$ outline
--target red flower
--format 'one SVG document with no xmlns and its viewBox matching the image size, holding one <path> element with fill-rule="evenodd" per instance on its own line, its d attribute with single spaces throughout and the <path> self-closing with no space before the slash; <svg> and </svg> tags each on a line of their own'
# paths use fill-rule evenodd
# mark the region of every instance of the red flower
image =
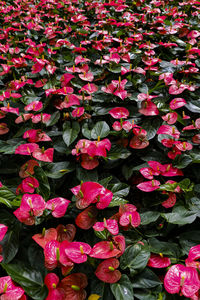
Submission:
<svg viewBox="0 0 200 300">
<path fill-rule="evenodd" d="M 88 284 L 87 277 L 85 274 L 81 273 L 73 273 L 62 279 L 59 285 L 59 288 L 62 288 L 65 292 L 66 298 L 64 299 L 77 300 L 85 300 L 86 298 L 86 292 L 84 289 L 87 285 Z"/>
<path fill-rule="evenodd" d="M 38 160 L 40 161 L 51 162 L 53 161 L 53 158 L 54 148 L 49 148 L 46 150 L 45 150 L 42 148 L 41 150 L 37 144 L 38 148 L 37 149 L 33 151 L 32 156 Z"/>
<path fill-rule="evenodd" d="M 44 249 L 46 244 L 51 241 L 53 240 L 57 240 L 57 230 L 54 228 L 50 228 L 46 230 L 44 228 L 42 234 L 36 234 L 32 236 L 32 239 L 39 245 Z"/>
<path fill-rule="evenodd" d="M 157 268 L 165 268 L 169 266 L 170 264 L 171 266 L 171 261 L 168 257 L 164 257 L 161 252 L 158 256 L 158 254 L 154 254 L 152 253 L 149 260 L 147 265 L 150 267 Z"/>
<path fill-rule="evenodd" d="M 98 210 L 93 206 L 89 206 L 89 207 L 85 209 L 85 210 L 78 214 L 78 215 L 75 220 L 76 225 L 82 229 L 84 229 L 86 230 L 92 227 L 96 221 L 96 217 L 98 213 Z"/>
<path fill-rule="evenodd" d="M 47 201 L 46 204 L 46 208 L 52 211 L 52 215 L 56 218 L 60 218 L 64 216 L 66 212 L 68 206 L 70 202 L 70 201 L 66 199 L 61 197 L 57 197 Z"/>
<path fill-rule="evenodd" d="M 121 276 L 121 275 L 120 271 L 116 270 L 119 266 L 119 260 L 115 258 L 112 258 L 105 260 L 99 264 L 95 272 L 95 275 L 102 281 L 108 283 L 114 283 L 120 280 Z"/>
</svg>

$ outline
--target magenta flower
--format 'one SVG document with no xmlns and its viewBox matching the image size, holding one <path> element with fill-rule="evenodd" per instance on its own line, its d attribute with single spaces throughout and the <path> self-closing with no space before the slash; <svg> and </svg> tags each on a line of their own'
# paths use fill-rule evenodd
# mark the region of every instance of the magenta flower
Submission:
<svg viewBox="0 0 200 300">
<path fill-rule="evenodd" d="M 112 109 L 109 112 L 109 113 L 112 117 L 116 119 L 127 118 L 129 116 L 129 112 L 128 109 L 127 109 L 123 107 L 116 107 Z"/>
<path fill-rule="evenodd" d="M 33 123 L 40 123 L 38 122 L 46 123 L 50 120 L 51 116 L 50 114 L 43 113 L 39 113 L 41 114 L 33 115 L 31 118 Z"/>
<path fill-rule="evenodd" d="M 43 234 L 36 234 L 32 236 L 32 239 L 39 245 L 44 249 L 46 244 L 51 241 L 53 240 L 57 240 L 57 230 L 54 228 L 50 228 L 46 230 L 44 229 L 42 233 Z"/>
<path fill-rule="evenodd" d="M 45 277 L 44 282 L 47 287 L 49 291 L 46 300 L 65 300 L 65 291 L 61 288 L 58 287 L 59 281 L 59 277 L 54 273 L 48 273 Z"/>
<path fill-rule="evenodd" d="M 84 107 L 79 107 L 75 109 L 72 111 L 72 115 L 75 119 L 75 117 L 79 117 L 83 115 L 84 113 Z"/>
<path fill-rule="evenodd" d="M 179 108 L 185 106 L 186 102 L 185 99 L 181 98 L 176 98 L 172 100 L 171 99 L 170 105 L 169 103 L 171 109 L 172 109 L 174 110 Z"/>
<path fill-rule="evenodd" d="M 121 251 L 116 247 L 112 241 L 102 241 L 94 245 L 90 254 L 90 256 L 96 258 L 105 259 L 113 257 L 117 257 L 116 256 L 121 254 Z"/>
<path fill-rule="evenodd" d="M 200 245 L 196 245 L 196 246 L 191 247 L 189 252 L 188 257 L 185 261 L 187 267 L 192 267 L 197 269 L 200 270 L 200 262 L 198 261 L 200 257 Z"/>
<path fill-rule="evenodd" d="M 24 193 L 34 193 L 35 188 L 38 188 L 39 187 L 39 183 L 37 179 L 33 177 L 26 177 L 22 182 L 22 189 Z"/>
<path fill-rule="evenodd" d="M 170 125 L 174 124 L 175 123 L 176 123 L 178 116 L 176 112 L 171 112 L 173 113 L 168 113 L 164 116 L 162 116 L 162 119 L 168 123 Z"/>
<path fill-rule="evenodd" d="M 143 191 L 146 192 L 150 192 L 155 190 L 159 188 L 160 184 L 161 183 L 157 180 L 151 180 L 153 181 L 149 181 L 143 182 L 137 185 L 137 189 L 138 188 Z"/>
<path fill-rule="evenodd" d="M 97 231 L 104 231 L 102 230 L 106 229 L 113 235 L 117 235 L 119 232 L 118 224 L 116 220 L 108 219 L 107 221 L 104 217 L 104 221 L 102 222 L 96 222 L 93 227 L 94 230 Z"/>
<path fill-rule="evenodd" d="M 171 267 L 166 274 L 164 280 L 164 286 L 168 293 L 173 294 L 181 292 L 185 297 L 191 297 L 199 290 L 200 286 L 200 282 L 198 276 L 197 270 L 194 268 L 189 267 L 185 267 L 185 266 L 180 264 L 176 264 Z"/>
<path fill-rule="evenodd" d="M 32 156 L 36 159 L 40 161 L 51 162 L 53 161 L 53 158 L 54 148 L 48 148 L 47 150 L 41 149 L 40 150 L 39 145 L 37 149 L 33 151 Z"/>
<path fill-rule="evenodd" d="M 40 129 L 31 129 L 29 130 L 28 130 L 24 133 L 23 138 L 28 138 L 28 141 L 31 143 L 35 143 L 43 141 L 43 142 L 46 141 L 51 141 L 51 138 L 44 132 Z"/>
<path fill-rule="evenodd" d="M 27 225 L 33 225 L 35 222 L 35 218 L 37 215 L 37 217 L 42 215 L 44 210 L 46 207 L 46 203 L 42 197 L 41 195 L 35 194 L 29 195 L 31 194 L 24 194 L 22 198 L 20 207 L 16 210 L 14 211 L 14 215 L 18 218 L 20 222 L 24 223 Z"/>
<path fill-rule="evenodd" d="M 4 225 L 5 224 L 0 224 L 0 241 L 2 241 L 8 229 L 8 226 Z"/>
<path fill-rule="evenodd" d="M 176 194 L 172 192 L 170 192 L 169 195 L 168 199 L 162 202 L 162 206 L 166 208 L 170 208 L 174 206 L 176 202 Z"/>
<path fill-rule="evenodd" d="M 89 83 L 87 84 L 80 89 L 79 92 L 79 93 L 84 92 L 88 92 L 86 93 L 91 94 L 97 91 L 98 89 L 98 88 L 95 84 Z"/>
<path fill-rule="evenodd" d="M 95 272 L 95 275 L 102 281 L 108 283 L 114 283 L 120 280 L 121 276 L 121 274 L 119 270 L 116 269 L 119 267 L 119 260 L 115 258 L 110 258 L 106 260 L 105 260 L 99 264 Z"/>
<path fill-rule="evenodd" d="M 24 290 L 20 287 L 16 286 L 13 282 L 11 277 L 10 276 L 0 277 L 0 294 L 1 294 L 0 298 L 3 300 L 9 300 L 13 299 L 18 300 L 22 299 L 22 297 L 24 294 Z M 26 299 L 25 297 L 24 299 Z"/>
<path fill-rule="evenodd" d="M 25 111 L 29 111 L 33 110 L 34 111 L 38 111 L 42 109 L 43 107 L 43 106 L 42 102 L 38 101 L 34 101 L 32 102 L 26 106 L 24 108 Z"/>
<path fill-rule="evenodd" d="M 63 250 L 67 256 L 72 262 L 80 264 L 81 263 L 85 263 L 83 262 L 87 261 L 87 255 L 89 255 L 92 249 L 88 244 L 81 242 L 71 242 L 71 243 L 64 241 L 63 243 L 62 241 L 61 247 L 63 247 Z"/>
<path fill-rule="evenodd" d="M 28 144 L 23 144 L 18 146 L 15 150 L 15 154 L 28 155 L 30 155 L 40 147 L 35 143 L 26 143 Z"/>
<path fill-rule="evenodd" d="M 47 201 L 46 204 L 46 209 L 52 210 L 52 215 L 57 218 L 60 218 L 64 216 L 66 212 L 68 206 L 70 202 L 70 201 L 66 199 L 61 197 L 57 197 Z"/>
<path fill-rule="evenodd" d="M 141 222 L 141 219 L 139 213 L 136 211 L 127 211 L 123 213 L 120 217 L 120 218 L 119 222 L 121 226 L 129 226 L 127 225 L 131 224 L 133 228 L 134 226 L 134 228 L 139 226 Z"/>
<path fill-rule="evenodd" d="M 154 254 L 152 253 L 150 257 L 147 265 L 150 267 L 157 268 L 165 268 L 169 266 L 170 264 L 171 266 L 171 261 L 168 257 L 164 257 L 162 253 L 158 254 Z"/>
<path fill-rule="evenodd" d="M 169 135 L 177 139 L 179 139 L 180 135 L 180 132 L 174 127 L 172 127 L 168 125 L 164 125 L 160 126 L 160 127 L 157 132 L 157 134 L 164 134 Z"/>
</svg>

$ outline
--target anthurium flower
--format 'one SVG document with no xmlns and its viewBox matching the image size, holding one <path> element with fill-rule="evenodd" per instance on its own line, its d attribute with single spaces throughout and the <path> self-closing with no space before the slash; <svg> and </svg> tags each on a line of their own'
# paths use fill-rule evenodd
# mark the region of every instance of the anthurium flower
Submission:
<svg viewBox="0 0 200 300">
<path fill-rule="evenodd" d="M 24 133 L 23 138 L 28 138 L 28 141 L 32 143 L 35 143 L 43 141 L 43 142 L 46 141 L 51 141 L 51 138 L 44 132 L 40 129 L 31 129 L 29 130 L 28 130 Z"/>
<path fill-rule="evenodd" d="M 66 212 L 68 206 L 70 202 L 70 201 L 66 199 L 61 197 L 57 197 L 47 201 L 46 204 L 46 208 L 50 210 L 52 210 L 52 215 L 57 218 L 60 218 L 64 216 Z"/>
<path fill-rule="evenodd" d="M 113 257 L 115 257 L 120 254 L 121 254 L 121 251 L 114 245 L 113 241 L 102 241 L 94 245 L 90 254 L 90 256 L 96 258 L 105 259 Z"/>
<path fill-rule="evenodd" d="M 199 290 L 200 286 L 200 282 L 198 276 L 197 270 L 194 268 L 189 267 L 185 267 L 185 266 L 180 264 L 176 264 L 171 267 L 166 274 L 164 280 L 164 286 L 168 293 L 173 294 L 181 292 L 185 297 L 191 297 Z"/>
<path fill-rule="evenodd" d="M 158 254 L 156 254 L 152 253 L 150 257 L 147 265 L 150 267 L 157 268 L 165 268 L 169 266 L 170 264 L 171 266 L 171 261 L 168 257 L 164 257 L 162 253 Z"/>
<path fill-rule="evenodd" d="M 170 192 L 169 195 L 168 199 L 162 202 L 162 206 L 166 208 L 170 208 L 174 206 L 176 202 L 176 194 L 172 192 Z"/>
<path fill-rule="evenodd" d="M 9 132 L 9 128 L 8 128 L 6 123 L 0 123 L 0 135 L 3 135 Z"/>
<path fill-rule="evenodd" d="M 174 110 L 184 106 L 186 103 L 185 99 L 181 98 L 176 98 L 172 100 L 171 99 L 170 105 L 169 103 L 171 109 L 172 109 Z"/>
<path fill-rule="evenodd" d="M 25 111 L 29 111 L 33 110 L 34 111 L 38 111 L 42 109 L 43 107 L 43 103 L 39 101 L 34 101 L 32 102 L 26 106 L 24 108 Z"/>
<path fill-rule="evenodd" d="M 25 113 L 27 114 L 21 114 L 17 119 L 16 117 L 15 123 L 17 124 L 21 124 L 19 123 L 25 122 L 30 119 L 32 118 L 33 114 L 31 113 Z"/>
<path fill-rule="evenodd" d="M 7 106 L 3 107 L 0 108 L 0 110 L 4 112 L 8 112 L 13 113 L 19 115 L 19 108 L 10 107 L 9 104 Z"/>
<path fill-rule="evenodd" d="M 107 221 L 105 218 L 103 222 L 96 222 L 93 227 L 94 230 L 97 231 L 104 231 L 102 230 L 107 229 L 111 234 L 116 235 L 119 233 L 119 230 L 117 221 L 113 219 L 112 221 L 112 219 L 108 219 Z"/>
<path fill-rule="evenodd" d="M 61 224 L 56 227 L 57 235 L 57 239 L 59 242 L 66 241 L 71 242 L 73 241 L 76 234 L 76 227 L 72 224 L 67 224 L 66 226 Z"/>
<path fill-rule="evenodd" d="M 71 189 L 72 193 L 76 195 L 77 196 L 77 200 L 76 204 L 77 208 L 82 209 L 87 207 L 92 203 L 97 203 L 96 205 L 98 209 L 103 209 L 107 207 L 110 203 L 112 199 L 113 196 L 112 192 L 105 188 L 101 185 L 97 183 L 93 182 L 84 182 L 83 184 L 75 187 Z"/>
<path fill-rule="evenodd" d="M 43 113 L 39 113 L 41 114 L 33 115 L 31 118 L 33 123 L 40 123 L 38 122 L 46 123 L 50 120 L 51 116 L 50 114 Z"/>
<path fill-rule="evenodd" d="M 4 225 L 5 224 L 0 224 L 0 241 L 2 241 L 8 229 L 8 226 Z"/>
<path fill-rule="evenodd" d="M 114 283 L 120 280 L 121 276 L 121 274 L 119 270 L 115 270 L 119 267 L 119 260 L 115 258 L 110 258 L 106 260 L 105 260 L 99 264 L 95 272 L 95 275 L 102 281 L 108 283 Z"/>
<path fill-rule="evenodd" d="M 64 299 L 81 300 L 85 300 L 86 298 L 86 291 L 83 289 L 88 285 L 87 276 L 83 273 L 73 273 L 62 279 L 59 285 L 59 288 L 62 288 L 65 292 L 66 298 Z"/>
<path fill-rule="evenodd" d="M 53 161 L 53 158 L 54 148 L 49 148 L 46 150 L 45 150 L 42 148 L 41 150 L 37 144 L 38 148 L 37 149 L 33 151 L 32 156 L 38 160 L 40 161 L 51 162 Z"/>
<path fill-rule="evenodd" d="M 151 180 L 153 181 L 149 181 L 143 182 L 137 185 L 137 189 L 138 188 L 143 191 L 146 192 L 150 192 L 155 190 L 159 188 L 160 182 L 157 180 Z"/>
<path fill-rule="evenodd" d="M 46 244 L 51 241 L 53 240 L 57 240 L 57 230 L 54 228 L 50 228 L 46 230 L 45 228 L 44 228 L 41 234 L 36 234 L 32 236 L 32 239 L 39 245 L 44 249 Z"/>
<path fill-rule="evenodd" d="M 170 125 L 174 124 L 175 123 L 176 123 L 178 116 L 176 112 L 171 112 L 173 113 L 168 113 L 164 116 L 162 116 L 162 119 L 168 123 Z"/>
<path fill-rule="evenodd" d="M 40 216 L 42 215 L 44 210 L 46 207 L 46 203 L 42 197 L 43 196 L 41 196 L 37 194 L 24 194 L 22 198 L 20 206 L 18 209 L 14 211 L 14 215 L 18 218 L 20 222 L 24 223 L 27 225 L 33 225 L 35 222 L 35 218 L 36 216 Z"/>
<path fill-rule="evenodd" d="M 61 288 L 58 287 L 59 281 L 59 277 L 54 273 L 48 273 L 45 277 L 44 282 L 47 287 L 49 291 L 46 300 L 65 300 L 65 291 Z"/>
<path fill-rule="evenodd" d="M 163 167 L 161 172 L 162 176 L 170 177 L 177 176 L 183 176 L 183 172 L 179 169 L 175 167 L 172 166 L 172 164 L 165 164 L 161 167 Z"/>
<path fill-rule="evenodd" d="M 156 105 L 157 104 L 155 104 L 149 100 L 144 100 L 143 102 L 142 100 L 141 107 L 139 110 L 140 113 L 146 116 L 152 116 L 159 115 L 159 111 Z"/>
<path fill-rule="evenodd" d="M 183 151 L 191 150 L 193 148 L 192 144 L 191 144 L 188 142 L 183 142 L 177 141 L 177 144 L 176 142 L 175 146 L 178 150 Z"/>
<path fill-rule="evenodd" d="M 15 286 L 15 285 L 13 282 L 11 277 L 10 276 L 0 277 L 0 292 L 1 296 L 0 296 L 2 300 L 7 300 L 14 299 L 18 300 L 22 299 L 22 298 L 24 294 L 24 290 L 20 287 Z M 26 299 L 25 297 L 24 299 Z"/>
<path fill-rule="evenodd" d="M 200 264 L 199 260 L 200 256 L 200 245 L 196 245 L 196 246 L 191 247 L 188 254 L 188 258 L 185 261 L 187 267 L 193 267 L 197 269 L 200 269 Z"/>
<path fill-rule="evenodd" d="M 84 91 L 88 93 L 89 94 L 91 94 L 97 91 L 98 89 L 98 88 L 95 84 L 89 83 L 87 84 L 80 89 L 79 92 L 80 93 Z"/>
<path fill-rule="evenodd" d="M 28 155 L 30 155 L 40 147 L 35 143 L 26 143 L 28 144 L 23 144 L 18 146 L 15 150 L 15 154 Z"/>
<path fill-rule="evenodd" d="M 116 119 L 127 118 L 129 116 L 129 112 L 128 109 L 127 109 L 123 107 L 116 107 L 112 109 L 109 112 L 109 113 L 112 117 Z"/>
<path fill-rule="evenodd" d="M 38 188 L 39 187 L 39 183 L 37 179 L 33 177 L 26 177 L 22 182 L 22 186 L 23 192 L 28 193 L 34 193 L 35 188 Z"/>
<path fill-rule="evenodd" d="M 79 107 L 77 108 L 72 111 L 72 116 L 75 117 L 79 117 L 83 115 L 84 113 L 84 107 Z"/>
<path fill-rule="evenodd" d="M 135 136 L 131 139 L 129 146 L 134 149 L 143 149 L 147 147 L 148 147 L 149 143 L 148 139 L 147 139 L 146 135 L 142 134 L 139 134 Z"/>
<path fill-rule="evenodd" d="M 146 168 L 142 168 L 139 170 L 142 175 L 147 179 L 152 180 L 154 177 L 154 175 L 158 175 L 161 173 L 157 171 L 155 171 L 155 170 L 151 168 L 145 167 Z"/>
<path fill-rule="evenodd" d="M 75 263 L 82 263 L 86 261 L 87 261 L 87 255 L 89 255 L 92 249 L 89 244 L 81 242 L 71 242 L 71 243 L 64 241 L 63 243 L 62 241 L 61 247 L 63 247 L 65 253 L 70 260 Z"/>
<path fill-rule="evenodd" d="M 29 160 L 24 164 L 22 165 L 19 172 L 19 176 L 22 178 L 24 178 L 29 177 L 29 176 L 34 174 L 34 168 L 35 166 L 39 166 L 39 163 L 35 160 Z"/>
<path fill-rule="evenodd" d="M 111 143 L 109 139 L 104 139 L 100 141 L 96 141 L 90 144 L 87 151 L 87 154 L 92 157 L 97 156 L 101 156 L 106 157 L 107 155 L 106 149 L 107 150 L 109 151 L 111 148 Z"/>
<path fill-rule="evenodd" d="M 50 271 L 56 268 L 58 265 L 62 267 L 67 267 L 70 269 L 72 269 L 74 264 L 73 263 L 66 255 L 64 251 L 63 247 L 61 247 L 61 243 L 55 240 L 50 240 L 52 241 L 47 242 L 44 249 L 45 263 L 45 267 Z"/>
<path fill-rule="evenodd" d="M 95 223 L 98 212 L 97 208 L 94 206 L 90 206 L 85 209 L 85 210 L 78 214 L 78 215 L 75 220 L 76 225 L 80 228 L 86 230 L 87 230 L 92 227 Z"/>
<path fill-rule="evenodd" d="M 96 157 L 89 156 L 88 154 L 82 154 L 81 157 L 81 165 L 84 169 L 89 170 L 91 170 L 97 167 L 99 164 L 98 158 Z"/>
<path fill-rule="evenodd" d="M 126 226 L 130 224 L 134 227 L 134 228 L 139 226 L 141 222 L 141 219 L 139 213 L 136 211 L 127 211 L 123 213 L 120 217 L 120 218 L 119 222 L 121 226 Z"/>
<path fill-rule="evenodd" d="M 177 139 L 179 139 L 180 135 L 180 132 L 174 127 L 172 127 L 168 125 L 161 125 L 157 132 L 157 134 L 164 134 L 169 135 Z"/>
</svg>

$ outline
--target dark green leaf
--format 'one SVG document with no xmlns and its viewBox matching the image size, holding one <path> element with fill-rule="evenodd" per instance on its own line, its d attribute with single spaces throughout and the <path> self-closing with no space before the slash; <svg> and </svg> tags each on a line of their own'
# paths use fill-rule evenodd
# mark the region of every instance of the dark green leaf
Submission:
<svg viewBox="0 0 200 300">
<path fill-rule="evenodd" d="M 141 225 L 146 225 L 152 223 L 152 222 L 156 222 L 160 215 L 160 213 L 155 211 L 148 211 L 140 214 L 141 220 Z"/>
<path fill-rule="evenodd" d="M 151 270 L 147 268 L 141 272 L 141 273 L 136 276 L 135 277 L 133 283 L 133 288 L 153 288 L 161 284 L 163 284 L 162 283 L 156 274 Z"/>
<path fill-rule="evenodd" d="M 79 123 L 74 121 L 73 123 L 72 121 L 72 125 L 69 121 L 65 123 L 63 127 L 64 130 L 63 135 L 63 139 L 66 145 L 68 146 L 72 144 L 76 139 L 80 131 L 80 127 Z"/>
<path fill-rule="evenodd" d="M 39 182 L 39 186 L 38 191 L 39 189 L 39 194 L 43 197 L 44 197 L 45 200 L 49 200 L 48 199 L 50 195 L 50 187 L 47 176 L 46 175 L 46 174 L 42 168 L 36 166 L 34 169 L 34 174 L 36 178 Z"/>
<path fill-rule="evenodd" d="M 91 131 L 91 138 L 94 139 L 98 139 L 98 137 L 103 138 L 104 138 L 109 135 L 110 131 L 110 127 L 108 125 L 105 121 L 99 121 L 101 122 L 97 122 Z"/>
<path fill-rule="evenodd" d="M 132 284 L 127 275 L 123 274 L 120 280 L 116 283 L 111 284 L 111 290 L 116 300 L 133 300 L 134 298 Z"/>
</svg>

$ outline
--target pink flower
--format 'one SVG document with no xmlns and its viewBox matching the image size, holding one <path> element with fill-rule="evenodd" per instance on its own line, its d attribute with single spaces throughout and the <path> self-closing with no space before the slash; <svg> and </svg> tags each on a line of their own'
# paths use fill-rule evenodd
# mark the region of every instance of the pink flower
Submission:
<svg viewBox="0 0 200 300">
<path fill-rule="evenodd" d="M 176 194 L 172 192 L 170 192 L 169 195 L 168 199 L 162 202 L 162 206 L 166 208 L 170 208 L 174 206 L 176 202 Z"/>
<path fill-rule="evenodd" d="M 33 225 L 35 222 L 35 218 L 36 216 L 40 216 L 42 215 L 44 210 L 46 207 L 46 203 L 42 197 L 41 195 L 35 194 L 29 195 L 31 194 L 24 194 L 22 198 L 20 206 L 18 209 L 14 211 L 14 215 L 19 219 L 19 221 L 27 225 Z"/>
<path fill-rule="evenodd" d="M 155 190 L 159 188 L 160 182 L 156 180 L 151 180 L 153 181 L 149 181 L 143 182 L 137 185 L 137 189 L 138 188 L 143 191 L 146 192 L 150 192 Z"/>
<path fill-rule="evenodd" d="M 22 299 L 23 294 L 24 296 L 24 291 L 21 287 L 15 286 L 15 284 L 13 282 L 11 277 L 10 276 L 0 277 L 0 294 L 1 294 L 0 298 L 3 300 L 8 300 L 13 299 L 18 300 Z M 26 299 L 25 297 L 24 299 Z"/>
<path fill-rule="evenodd" d="M 46 244 L 51 241 L 53 240 L 57 240 L 57 230 L 54 228 L 50 228 L 46 230 L 44 229 L 42 233 L 43 234 L 36 234 L 32 236 L 32 239 L 39 245 L 44 249 Z"/>
<path fill-rule="evenodd" d="M 72 193 L 76 195 L 77 199 L 76 204 L 77 208 L 82 209 L 87 207 L 92 203 L 96 203 L 97 208 L 99 209 L 103 209 L 107 207 L 110 203 L 112 199 L 113 195 L 113 193 L 99 184 L 95 182 L 85 182 L 81 184 L 83 185 L 79 185 L 71 189 Z"/>
<path fill-rule="evenodd" d="M 171 261 L 168 257 L 164 257 L 162 253 L 161 252 L 158 256 L 158 254 L 154 254 L 152 253 L 149 260 L 147 265 L 154 268 L 165 268 L 169 266 L 170 264 L 171 266 Z"/>
<path fill-rule="evenodd" d="M 84 107 L 79 107 L 75 109 L 72 111 L 72 115 L 75 119 L 75 117 L 79 117 L 83 115 L 84 113 Z"/>
<path fill-rule="evenodd" d="M 8 226 L 4 225 L 5 224 L 0 224 L 0 241 L 2 241 L 8 229 Z"/>
<path fill-rule="evenodd" d="M 139 134 L 135 136 L 131 139 L 129 146 L 134 149 L 143 149 L 147 147 L 148 147 L 149 143 L 148 139 L 147 139 L 146 135 L 142 134 Z"/>
<path fill-rule="evenodd" d="M 116 119 L 127 118 L 129 116 L 129 112 L 126 108 L 122 107 L 116 107 L 112 109 L 109 112 L 109 113 L 112 117 Z"/>
<path fill-rule="evenodd" d="M 83 91 L 88 92 L 86 93 L 91 94 L 97 91 L 98 89 L 98 88 L 95 84 L 89 83 L 87 84 L 80 89 L 79 92 L 80 93 Z"/>
<path fill-rule="evenodd" d="M 118 249 L 117 248 L 112 241 L 102 241 L 96 244 L 95 244 L 90 254 L 90 256 L 96 258 L 105 259 L 113 257 L 115 257 L 120 254 L 120 250 Z"/>
<path fill-rule="evenodd" d="M 67 256 L 72 262 L 80 264 L 81 263 L 83 263 L 87 261 L 87 255 L 89 255 L 92 249 L 87 243 L 79 242 L 71 242 L 71 243 L 64 241 L 61 246 L 62 248 L 63 246 L 64 251 Z"/>
<path fill-rule="evenodd" d="M 85 72 L 82 74 L 77 75 L 84 81 L 92 82 L 94 79 L 94 75 L 90 72 L 87 73 Z"/>
<path fill-rule="evenodd" d="M 39 145 L 37 149 L 33 151 L 32 156 L 38 160 L 40 161 L 51 162 L 53 161 L 53 158 L 54 148 L 48 148 L 47 150 L 41 149 L 40 150 Z"/>
<path fill-rule="evenodd" d="M 50 120 L 51 116 L 50 114 L 42 113 L 41 114 L 33 115 L 31 118 L 33 123 L 40 123 L 38 122 L 46 123 Z"/>
<path fill-rule="evenodd" d="M 159 111 L 156 105 L 157 104 L 155 104 L 149 100 L 144 100 L 143 102 L 142 100 L 141 107 L 139 110 L 140 113 L 146 116 L 152 116 L 159 115 Z"/>
<path fill-rule="evenodd" d="M 65 298 L 65 293 L 64 289 L 58 287 L 59 282 L 59 278 L 56 274 L 52 273 L 48 273 L 45 277 L 44 282 L 46 286 L 47 286 L 49 291 L 46 300 L 64 300 Z"/>
<path fill-rule="evenodd" d="M 29 130 L 28 130 L 24 133 L 23 138 L 28 138 L 28 141 L 32 143 L 35 143 L 43 141 L 43 142 L 46 141 L 51 141 L 51 139 L 46 133 L 39 129 L 31 129 Z"/>
<path fill-rule="evenodd" d="M 28 144 L 23 144 L 18 146 L 15 150 L 15 154 L 28 155 L 30 155 L 40 147 L 35 143 L 26 143 Z"/>
<path fill-rule="evenodd" d="M 34 101 L 32 102 L 26 106 L 24 108 L 25 111 L 29 111 L 33 110 L 34 111 L 38 111 L 42 109 L 43 107 L 43 106 L 42 102 L 38 101 Z"/>
<path fill-rule="evenodd" d="M 178 116 L 176 112 L 171 112 L 173 113 L 168 113 L 164 116 L 162 116 L 162 119 L 168 123 L 170 125 L 174 124 L 175 123 L 176 123 Z"/>
<path fill-rule="evenodd" d="M 173 294 L 181 292 L 185 297 L 191 297 L 199 290 L 200 286 L 200 282 L 198 276 L 197 270 L 193 268 L 189 267 L 185 267 L 185 266 L 180 264 L 176 264 L 171 267 L 166 274 L 164 280 L 164 286 L 168 293 Z"/>
<path fill-rule="evenodd" d="M 52 210 L 52 215 L 57 218 L 60 218 L 64 216 L 66 212 L 68 206 L 70 202 L 70 201 L 66 199 L 61 197 L 57 197 L 47 201 L 46 204 L 46 209 Z"/>
<path fill-rule="evenodd" d="M 177 139 L 179 139 L 180 135 L 180 132 L 174 127 L 172 127 L 168 125 L 161 125 L 157 132 L 157 134 L 164 134 L 169 135 Z"/>
<path fill-rule="evenodd" d="M 22 186 L 23 192 L 28 193 L 34 193 L 35 188 L 38 188 L 39 187 L 39 183 L 37 179 L 33 177 L 29 177 L 25 178 L 22 182 Z"/>
<path fill-rule="evenodd" d="M 127 225 L 131 224 L 133 228 L 134 226 L 134 228 L 139 226 L 141 222 L 141 219 L 139 213 L 136 211 L 127 211 L 123 213 L 120 217 L 120 218 L 119 222 L 121 226 L 129 226 Z"/>
<path fill-rule="evenodd" d="M 113 235 L 117 235 L 119 232 L 118 224 L 116 220 L 112 220 L 110 219 L 106 220 L 105 217 L 103 222 L 96 222 L 93 227 L 94 230 L 97 231 L 104 231 L 102 230 L 106 229 Z"/>
<path fill-rule="evenodd" d="M 108 283 L 114 283 L 120 280 L 121 276 L 121 274 L 119 270 L 115 270 L 119 267 L 119 260 L 115 258 L 110 258 L 106 260 L 105 260 L 99 264 L 95 272 L 95 275 L 102 281 Z"/>
<path fill-rule="evenodd" d="M 171 99 L 170 105 L 169 103 L 171 109 L 172 109 L 174 110 L 179 108 L 185 105 L 186 103 L 186 101 L 182 98 L 176 98 L 172 100 Z"/>
<path fill-rule="evenodd" d="M 187 267 L 192 267 L 197 269 L 200 270 L 200 262 L 198 261 L 200 257 L 200 245 L 196 245 L 196 246 L 191 247 L 189 252 L 188 257 L 185 261 Z"/>
</svg>

